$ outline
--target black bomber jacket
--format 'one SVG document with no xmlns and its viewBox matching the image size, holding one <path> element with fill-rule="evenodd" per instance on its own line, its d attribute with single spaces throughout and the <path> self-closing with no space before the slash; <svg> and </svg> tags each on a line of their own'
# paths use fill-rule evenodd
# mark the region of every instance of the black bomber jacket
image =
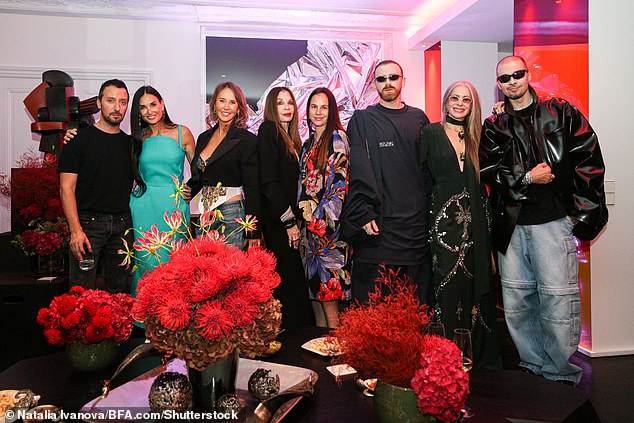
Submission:
<svg viewBox="0 0 634 423">
<path fill-rule="evenodd" d="M 529 158 L 530 148 L 537 148 L 536 157 L 542 157 L 551 168 L 555 178 L 552 183 L 554 192 L 570 216 L 578 219 L 572 234 L 582 240 L 593 240 L 607 223 L 608 217 L 604 189 L 604 163 L 596 134 L 585 117 L 573 106 L 561 98 L 538 98 L 534 90 L 530 87 L 533 102 L 530 118 L 519 118 L 506 97 L 505 102 L 505 112 L 499 115 L 492 115 L 484 122 L 479 153 L 482 181 L 491 187 L 491 203 L 493 207 L 493 243 L 498 250 L 505 253 L 516 223 L 522 202 L 527 200 L 527 186 L 522 184 L 525 173 L 530 171 Z"/>
</svg>

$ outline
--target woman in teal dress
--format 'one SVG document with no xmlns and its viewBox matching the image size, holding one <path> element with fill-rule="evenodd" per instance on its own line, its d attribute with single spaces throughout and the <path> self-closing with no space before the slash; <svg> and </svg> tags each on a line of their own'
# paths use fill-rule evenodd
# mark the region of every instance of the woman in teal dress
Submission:
<svg viewBox="0 0 634 423">
<path fill-rule="evenodd" d="M 455 328 L 471 329 L 475 367 L 500 368 L 501 364 L 498 345 L 495 300 L 492 285 L 492 274 L 490 224 L 490 209 L 485 188 L 479 179 L 478 149 L 482 125 L 479 98 L 474 86 L 467 81 L 459 81 L 452 84 L 446 91 L 442 102 L 445 115 L 443 122 L 426 125 L 423 130 L 420 149 L 420 163 L 423 171 L 430 172 L 433 182 L 430 228 L 432 256 L 434 296 L 434 319 L 444 324 L 446 336 L 451 339 Z"/>
<path fill-rule="evenodd" d="M 164 220 L 165 213 L 171 214 L 175 210 L 180 210 L 182 221 L 179 231 L 172 240 L 177 241 L 183 238 L 189 224 L 189 205 L 178 191 L 183 181 L 184 158 L 191 160 L 194 154 L 195 144 L 191 131 L 185 126 L 174 124 L 169 117 L 162 97 L 158 91 L 150 86 L 143 86 L 137 90 L 133 98 L 131 110 L 131 131 L 135 149 L 134 159 L 138 168 L 137 186 L 131 195 L 130 206 L 136 239 L 156 225 L 158 234 L 172 230 Z M 135 251 L 135 269 L 132 282 L 132 294 L 134 295 L 139 281 L 146 272 L 169 259 L 169 253 L 166 249 L 160 248 L 154 251 L 145 250 Z"/>
</svg>

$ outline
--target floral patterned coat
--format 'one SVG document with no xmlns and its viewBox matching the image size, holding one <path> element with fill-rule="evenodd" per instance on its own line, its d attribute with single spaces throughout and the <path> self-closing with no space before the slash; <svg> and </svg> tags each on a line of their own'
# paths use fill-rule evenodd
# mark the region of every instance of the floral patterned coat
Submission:
<svg viewBox="0 0 634 423">
<path fill-rule="evenodd" d="M 298 196 L 298 205 L 302 211 L 304 223 L 302 230 L 300 253 L 309 284 L 309 299 L 322 301 L 349 300 L 351 296 L 351 288 L 349 254 L 349 245 L 340 239 L 340 218 L 342 207 L 348 188 L 348 170 L 349 144 L 346 134 L 342 131 L 334 131 L 332 143 L 329 147 L 328 158 L 325 169 L 317 169 L 317 155 L 319 144 L 314 139 L 305 143 L 302 154 L 300 166 L 301 171 Z"/>
</svg>

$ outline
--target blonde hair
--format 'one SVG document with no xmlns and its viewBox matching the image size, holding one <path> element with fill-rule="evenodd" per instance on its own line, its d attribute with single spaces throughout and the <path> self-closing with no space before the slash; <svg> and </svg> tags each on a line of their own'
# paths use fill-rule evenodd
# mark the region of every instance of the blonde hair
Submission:
<svg viewBox="0 0 634 423">
<path fill-rule="evenodd" d="M 442 122 L 446 121 L 447 105 L 450 97 L 454 89 L 459 86 L 464 86 L 469 90 L 472 101 L 470 114 L 465 117 L 465 151 L 466 155 L 472 163 L 475 169 L 478 180 L 480 171 L 478 154 L 482 127 L 481 112 L 481 106 L 478 93 L 474 86 L 470 82 L 465 80 L 453 82 L 447 89 L 444 94 L 442 103 L 443 105 L 443 111 Z"/>
</svg>

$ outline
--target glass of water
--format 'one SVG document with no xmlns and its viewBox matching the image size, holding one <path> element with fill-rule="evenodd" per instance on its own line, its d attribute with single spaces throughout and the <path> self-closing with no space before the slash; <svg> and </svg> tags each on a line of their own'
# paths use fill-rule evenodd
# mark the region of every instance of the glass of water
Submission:
<svg viewBox="0 0 634 423">
<path fill-rule="evenodd" d="M 439 336 L 444 338 L 446 336 L 444 324 L 440 322 L 430 322 L 427 327 L 426 333 L 429 335 L 434 335 Z"/>
<path fill-rule="evenodd" d="M 79 268 L 84 271 L 86 271 L 90 270 L 94 268 L 95 262 L 93 253 L 91 252 L 86 251 L 83 255 L 82 259 L 80 260 L 79 261 Z"/>
</svg>

